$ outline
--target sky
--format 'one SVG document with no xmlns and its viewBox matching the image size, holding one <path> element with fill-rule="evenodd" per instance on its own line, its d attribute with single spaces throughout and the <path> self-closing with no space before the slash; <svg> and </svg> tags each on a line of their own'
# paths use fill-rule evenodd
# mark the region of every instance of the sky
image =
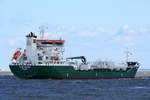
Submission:
<svg viewBox="0 0 150 100">
<path fill-rule="evenodd" d="M 30 32 L 40 33 L 39 27 L 42 25 L 48 26 L 48 30 L 46 32 L 46 38 L 53 39 L 59 39 L 60 37 L 66 40 L 65 49 L 65 57 L 76 56 L 80 56 L 82 55 L 86 57 L 88 61 L 94 61 L 99 59 L 116 61 L 116 62 L 125 60 L 125 52 L 127 49 L 133 54 L 128 58 L 132 61 L 137 61 L 141 63 L 141 69 L 150 69 L 150 45 L 149 47 L 150 39 L 150 12 L 149 14 L 150 6 L 150 0 L 0 0 L 0 48 L 0 69 L 5 71 L 9 71 L 9 66 L 13 54 L 17 48 L 25 48 L 25 44 L 26 40 L 25 36 Z"/>
</svg>

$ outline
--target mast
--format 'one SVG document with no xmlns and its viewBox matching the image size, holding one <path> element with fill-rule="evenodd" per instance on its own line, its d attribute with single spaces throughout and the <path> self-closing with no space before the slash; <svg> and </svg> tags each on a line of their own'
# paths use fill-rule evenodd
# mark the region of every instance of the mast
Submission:
<svg viewBox="0 0 150 100">
<path fill-rule="evenodd" d="M 39 27 L 40 30 L 40 34 L 42 41 L 44 38 L 45 33 L 48 28 L 49 27 L 43 25 Z"/>
<path fill-rule="evenodd" d="M 129 56 L 133 54 L 128 50 L 128 47 L 126 51 L 125 50 L 126 58 L 127 63 L 129 60 Z"/>
</svg>

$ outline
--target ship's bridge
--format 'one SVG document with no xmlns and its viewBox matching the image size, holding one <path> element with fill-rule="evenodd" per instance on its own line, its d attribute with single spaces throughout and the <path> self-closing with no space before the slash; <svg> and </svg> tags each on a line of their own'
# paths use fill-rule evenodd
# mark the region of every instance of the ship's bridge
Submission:
<svg viewBox="0 0 150 100">
<path fill-rule="evenodd" d="M 37 47 L 37 51 L 38 57 L 40 61 L 44 61 L 45 58 L 45 61 L 54 60 L 62 60 L 63 59 L 64 47 L 65 40 L 60 39 L 58 40 L 43 40 L 45 39 L 41 40 L 37 39 L 36 41 Z"/>
<path fill-rule="evenodd" d="M 62 39 L 58 40 L 36 40 L 37 43 L 40 43 L 44 45 L 44 44 L 47 45 L 60 45 L 60 46 L 64 44 L 65 40 L 60 40 Z"/>
</svg>

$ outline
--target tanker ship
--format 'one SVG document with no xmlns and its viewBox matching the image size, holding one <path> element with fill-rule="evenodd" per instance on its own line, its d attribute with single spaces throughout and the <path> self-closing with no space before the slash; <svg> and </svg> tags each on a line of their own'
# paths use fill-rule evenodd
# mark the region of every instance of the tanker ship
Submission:
<svg viewBox="0 0 150 100">
<path fill-rule="evenodd" d="M 11 63 L 9 66 L 11 71 L 14 75 L 15 76 L 22 79 L 105 79 L 126 78 L 134 78 L 138 69 L 140 65 L 138 62 L 132 61 L 126 61 L 122 63 L 116 63 L 111 61 L 107 61 L 101 60 L 93 62 L 88 62 L 84 56 L 72 57 L 64 58 L 63 55 L 65 51 L 64 46 L 65 40 L 59 39 L 55 40 L 49 39 L 39 38 L 35 33 L 31 32 L 26 37 L 26 48 L 22 50 L 23 49 L 17 49 L 12 58 Z"/>
</svg>

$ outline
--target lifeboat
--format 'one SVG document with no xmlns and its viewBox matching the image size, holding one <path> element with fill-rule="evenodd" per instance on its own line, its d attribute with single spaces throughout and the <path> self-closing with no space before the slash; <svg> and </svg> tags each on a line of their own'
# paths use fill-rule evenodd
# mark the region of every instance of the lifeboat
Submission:
<svg viewBox="0 0 150 100">
<path fill-rule="evenodd" d="M 14 58 L 15 60 L 19 58 L 21 56 L 21 52 L 20 51 L 16 51 L 13 56 L 13 60 Z"/>
</svg>

